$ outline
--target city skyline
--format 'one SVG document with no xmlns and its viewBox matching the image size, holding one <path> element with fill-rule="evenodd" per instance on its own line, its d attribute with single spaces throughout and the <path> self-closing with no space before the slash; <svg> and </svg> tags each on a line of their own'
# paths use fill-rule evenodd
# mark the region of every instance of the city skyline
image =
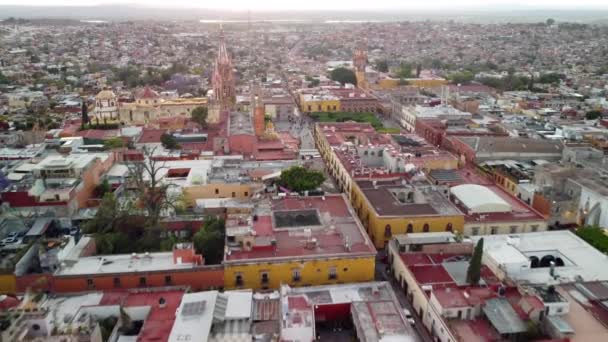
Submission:
<svg viewBox="0 0 608 342">
<path fill-rule="evenodd" d="M 122 6 L 126 5 L 156 8 L 191 8 L 240 11 L 247 10 L 277 11 L 286 10 L 290 11 L 333 10 L 361 11 L 368 10 L 376 11 L 389 10 L 412 10 L 416 11 L 423 10 L 477 10 L 481 11 L 526 10 L 608 10 L 608 3 L 600 0 L 583 0 L 575 3 L 562 0 L 553 1 L 547 0 L 539 0 L 531 4 L 525 1 L 511 0 L 493 0 L 489 1 L 467 0 L 456 2 L 445 0 L 437 0 L 432 2 L 385 0 L 381 0 L 370 3 L 354 3 L 344 0 L 337 0 L 330 2 L 317 0 L 295 3 L 287 3 L 277 0 L 266 0 L 258 2 L 253 5 L 247 0 L 227 0 L 220 3 L 206 3 L 202 4 L 191 0 L 177 0 L 169 3 L 159 0 L 129 0 L 125 1 L 107 0 L 92 0 L 84 1 L 62 0 L 27 0 L 23 1 L 7 0 L 0 0 L 0 6 L 34 6 L 38 7 L 57 6 L 102 6 L 115 5 Z"/>
</svg>

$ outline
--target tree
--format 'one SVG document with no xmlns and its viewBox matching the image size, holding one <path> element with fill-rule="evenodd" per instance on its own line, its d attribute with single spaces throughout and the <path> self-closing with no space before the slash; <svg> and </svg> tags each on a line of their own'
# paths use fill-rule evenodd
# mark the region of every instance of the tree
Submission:
<svg viewBox="0 0 608 342">
<path fill-rule="evenodd" d="M 389 69 L 387 60 L 383 59 L 377 61 L 375 66 L 377 70 L 377 71 L 386 73 Z"/>
<path fill-rule="evenodd" d="M 356 85 L 357 83 L 356 77 L 355 73 L 351 70 L 346 68 L 340 67 L 333 69 L 330 74 L 330 79 L 340 83 L 341 85 L 350 84 Z"/>
<path fill-rule="evenodd" d="M 193 109 L 192 112 L 191 117 L 192 115 L 192 120 L 197 123 L 203 128 L 207 127 L 208 109 L 209 108 L 200 106 Z"/>
<path fill-rule="evenodd" d="M 165 133 L 161 136 L 161 143 L 164 148 L 171 150 L 180 148 L 180 146 L 177 142 L 177 141 L 173 135 Z"/>
<path fill-rule="evenodd" d="M 457 84 L 468 84 L 473 80 L 474 76 L 470 71 L 466 70 L 465 71 L 453 73 L 448 76 L 448 77 L 452 83 Z"/>
<path fill-rule="evenodd" d="M 576 230 L 576 235 L 601 252 L 608 255 L 608 235 L 605 234 L 603 229 L 596 226 L 586 226 Z"/>
<path fill-rule="evenodd" d="M 412 78 L 413 74 L 412 73 L 412 68 L 411 64 L 404 62 L 402 62 L 400 66 L 400 69 L 397 74 L 398 77 L 401 78 L 407 79 L 408 78 Z"/>
<path fill-rule="evenodd" d="M 324 182 L 325 178 L 322 172 L 307 169 L 300 166 L 294 166 L 286 170 L 282 171 L 281 176 L 279 181 L 281 185 L 292 191 L 300 192 L 309 190 L 313 190 L 319 187 Z"/>
<path fill-rule="evenodd" d="M 222 262 L 224 254 L 225 234 L 225 221 L 215 216 L 207 216 L 204 221 L 203 226 L 193 237 L 193 242 L 196 252 L 204 256 L 206 264 L 219 264 Z"/>
<path fill-rule="evenodd" d="M 588 120 L 594 120 L 598 119 L 602 117 L 602 112 L 599 110 L 591 110 L 586 113 L 585 118 Z"/>
<path fill-rule="evenodd" d="M 546 21 L 546 25 L 548 26 L 552 26 L 555 22 L 556 21 L 552 18 L 548 18 Z"/>
<path fill-rule="evenodd" d="M 481 277 L 481 273 L 482 259 L 484 239 L 482 237 L 476 245 L 474 252 L 469 264 L 467 271 L 467 282 L 472 285 L 477 285 Z"/>
<path fill-rule="evenodd" d="M 135 192 L 138 202 L 145 210 L 147 215 L 145 225 L 148 230 L 159 230 L 158 224 L 162 214 L 166 211 L 174 208 L 176 198 L 169 195 L 168 190 L 172 184 L 163 182 L 164 172 L 167 168 L 164 162 L 157 160 L 153 157 L 155 149 L 150 149 L 143 147 L 144 161 L 133 161 L 126 164 L 129 171 L 129 179 L 135 187 Z"/>
<path fill-rule="evenodd" d="M 557 84 L 561 81 L 561 77 L 559 74 L 555 73 L 548 73 L 540 76 L 539 80 L 537 81 L 538 83 L 547 84 Z"/>
<path fill-rule="evenodd" d="M 113 137 L 104 141 L 104 148 L 109 149 L 121 148 L 125 147 L 125 143 L 123 139 L 119 137 Z"/>
</svg>

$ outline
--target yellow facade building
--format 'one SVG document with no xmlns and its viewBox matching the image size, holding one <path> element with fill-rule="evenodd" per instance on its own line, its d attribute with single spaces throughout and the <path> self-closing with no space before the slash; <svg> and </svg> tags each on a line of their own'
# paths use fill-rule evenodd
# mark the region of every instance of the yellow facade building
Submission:
<svg viewBox="0 0 608 342">
<path fill-rule="evenodd" d="M 384 248 L 394 234 L 416 233 L 423 232 L 458 232 L 462 233 L 464 229 L 465 217 L 463 213 L 451 203 L 442 190 L 435 187 L 426 182 L 414 183 L 397 178 L 392 179 L 372 180 L 354 180 L 351 198 L 353 206 L 373 242 L 376 248 Z"/>
<path fill-rule="evenodd" d="M 0 294 L 12 294 L 16 293 L 16 278 L 14 274 L 0 274 Z"/>
<path fill-rule="evenodd" d="M 224 261 L 226 289 L 250 288 L 255 289 L 278 289 L 282 283 L 294 286 L 303 286 L 372 281 L 374 279 L 376 250 L 353 211 L 344 195 L 333 194 L 321 197 L 291 197 L 273 201 L 270 210 L 265 214 L 252 217 L 228 217 L 226 227 L 227 243 Z"/>
<path fill-rule="evenodd" d="M 309 113 L 314 112 L 339 112 L 341 109 L 340 104 L 340 100 L 338 97 L 327 92 L 328 93 L 316 94 L 300 94 L 300 108 L 301 112 Z"/>
</svg>

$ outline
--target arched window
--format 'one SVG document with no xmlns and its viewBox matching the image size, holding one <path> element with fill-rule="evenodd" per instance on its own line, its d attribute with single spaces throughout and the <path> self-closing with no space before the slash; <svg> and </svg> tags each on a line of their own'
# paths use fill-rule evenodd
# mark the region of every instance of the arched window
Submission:
<svg viewBox="0 0 608 342">
<path fill-rule="evenodd" d="M 406 233 L 413 233 L 413 226 L 411 223 L 407 225 Z"/>
<path fill-rule="evenodd" d="M 451 223 L 448 223 L 446 226 L 446 231 L 451 232 L 453 231 L 453 228 Z"/>
<path fill-rule="evenodd" d="M 428 223 L 425 223 L 423 227 L 423 232 L 428 232 L 430 231 L 430 227 Z"/>
<path fill-rule="evenodd" d="M 385 227 L 384 236 L 386 238 L 390 238 L 392 235 L 392 229 L 390 225 L 391 224 L 387 224 Z"/>
</svg>

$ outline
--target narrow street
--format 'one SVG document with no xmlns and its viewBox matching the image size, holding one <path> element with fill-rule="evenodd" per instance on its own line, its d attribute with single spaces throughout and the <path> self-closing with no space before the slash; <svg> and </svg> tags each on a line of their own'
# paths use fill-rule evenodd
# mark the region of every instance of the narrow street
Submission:
<svg viewBox="0 0 608 342">
<path fill-rule="evenodd" d="M 402 308 L 409 310 L 415 322 L 414 330 L 418 333 L 421 341 L 428 342 L 433 342 L 433 339 L 428 331 L 422 323 L 422 320 L 413 309 L 406 296 L 403 289 L 392 276 L 387 273 L 387 266 L 382 260 L 385 254 L 383 251 L 378 251 L 378 255 L 376 259 L 376 281 L 388 281 L 391 285 L 396 296 L 400 303 Z"/>
</svg>

